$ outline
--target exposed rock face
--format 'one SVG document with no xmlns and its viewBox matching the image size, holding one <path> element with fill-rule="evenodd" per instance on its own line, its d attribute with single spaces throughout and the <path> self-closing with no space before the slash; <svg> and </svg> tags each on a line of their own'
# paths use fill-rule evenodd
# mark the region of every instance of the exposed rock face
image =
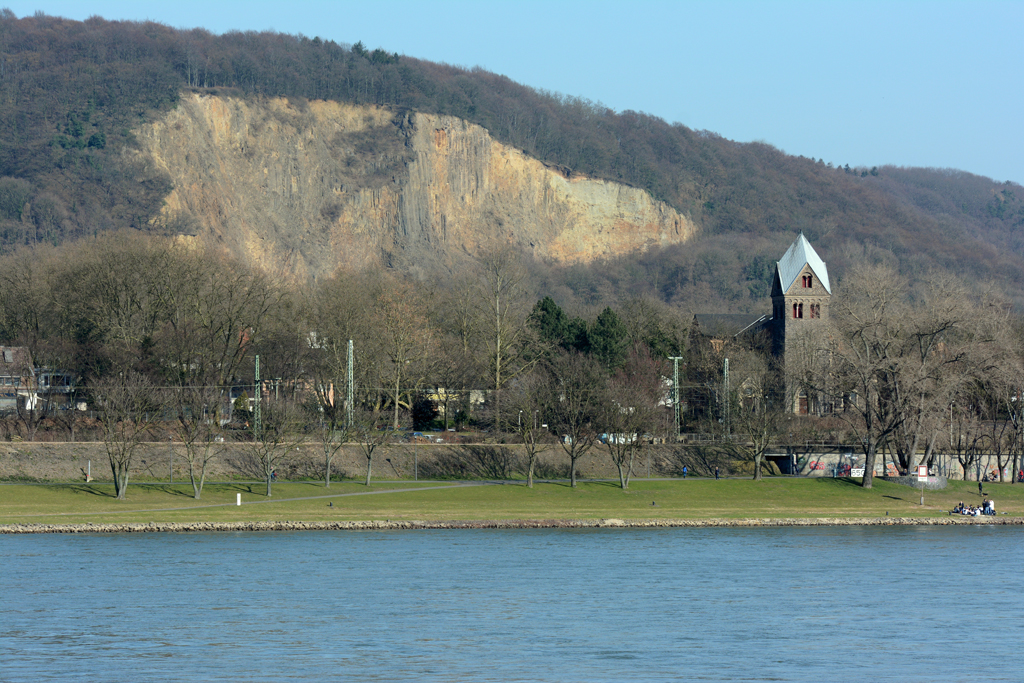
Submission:
<svg viewBox="0 0 1024 683">
<path fill-rule="evenodd" d="M 257 102 L 203 95 L 185 95 L 175 111 L 137 132 L 145 153 L 170 174 L 174 187 L 163 213 L 169 222 L 275 273 L 311 278 L 380 261 L 407 270 L 456 266 L 459 260 L 491 245 L 514 244 L 541 260 L 574 263 L 687 241 L 697 229 L 691 221 L 643 191 L 608 181 L 568 176 L 492 139 L 485 129 L 453 117 L 395 113 L 386 109 L 321 102 L 296 104 L 280 99 Z"/>
</svg>

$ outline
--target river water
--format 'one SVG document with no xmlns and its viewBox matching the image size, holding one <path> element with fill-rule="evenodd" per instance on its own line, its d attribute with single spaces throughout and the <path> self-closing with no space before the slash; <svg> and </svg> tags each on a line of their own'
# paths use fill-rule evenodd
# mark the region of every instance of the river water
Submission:
<svg viewBox="0 0 1024 683">
<path fill-rule="evenodd" d="M 151 681 L 179 680 L 542 681 L 911 681 L 1022 680 L 1017 654 L 1024 635 L 1020 572 L 1024 555 L 1024 529 L 983 527 L 873 527 L 745 529 L 453 530 L 423 531 L 0 536 L 0 681 L 80 680 Z"/>
</svg>

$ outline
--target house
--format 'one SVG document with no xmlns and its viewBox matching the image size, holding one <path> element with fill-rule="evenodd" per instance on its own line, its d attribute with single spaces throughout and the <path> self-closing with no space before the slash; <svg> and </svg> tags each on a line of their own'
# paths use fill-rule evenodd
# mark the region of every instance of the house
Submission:
<svg viewBox="0 0 1024 683">
<path fill-rule="evenodd" d="M 52 407 L 68 406 L 72 403 L 76 388 L 76 377 L 74 373 L 60 369 L 46 367 L 36 368 L 36 389 L 38 396 Z"/>
<path fill-rule="evenodd" d="M 35 407 L 36 399 L 36 377 L 31 355 L 27 347 L 0 346 L 0 411 L 13 411 L 17 409 L 19 402 L 31 408 Z"/>
</svg>

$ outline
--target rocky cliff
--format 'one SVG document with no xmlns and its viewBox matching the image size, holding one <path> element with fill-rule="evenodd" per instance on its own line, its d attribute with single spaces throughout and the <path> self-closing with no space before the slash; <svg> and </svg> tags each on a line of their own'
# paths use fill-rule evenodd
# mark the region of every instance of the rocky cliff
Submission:
<svg viewBox="0 0 1024 683">
<path fill-rule="evenodd" d="M 411 271 L 456 267 L 459 260 L 491 245 L 511 243 L 540 259 L 571 264 L 689 240 L 697 229 L 691 221 L 643 191 L 612 182 L 568 175 L 493 140 L 485 129 L 456 118 L 326 102 L 255 101 L 195 94 L 184 96 L 174 111 L 136 132 L 144 153 L 169 174 L 175 189 L 167 199 L 162 218 L 174 229 L 216 244 L 275 273 L 303 278 L 328 275 L 336 270 L 381 262 Z"/>
</svg>

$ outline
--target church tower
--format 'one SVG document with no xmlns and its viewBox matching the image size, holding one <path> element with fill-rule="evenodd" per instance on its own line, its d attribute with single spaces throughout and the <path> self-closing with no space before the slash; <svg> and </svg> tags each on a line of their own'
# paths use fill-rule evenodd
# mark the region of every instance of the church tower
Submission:
<svg viewBox="0 0 1024 683">
<path fill-rule="evenodd" d="M 786 393 L 793 401 L 793 412 L 809 413 L 808 397 L 795 386 L 790 386 L 798 360 L 798 341 L 800 336 L 812 331 L 824 328 L 828 318 L 831 288 L 826 266 L 802 233 L 777 262 L 771 294 L 773 310 L 772 321 L 773 352 L 781 361 L 786 373 Z"/>
</svg>

